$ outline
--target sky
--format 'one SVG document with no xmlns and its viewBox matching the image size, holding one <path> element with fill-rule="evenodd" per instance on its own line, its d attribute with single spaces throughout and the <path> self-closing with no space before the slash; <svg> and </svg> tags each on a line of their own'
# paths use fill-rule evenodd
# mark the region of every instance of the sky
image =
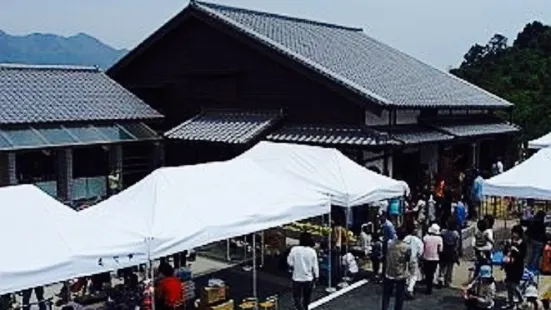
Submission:
<svg viewBox="0 0 551 310">
<path fill-rule="evenodd" d="M 497 32 L 509 38 L 511 43 L 526 23 L 536 20 L 551 25 L 551 0 L 545 0 L 209 0 L 217 3 L 300 17 L 349 26 L 361 27 L 369 35 L 440 69 L 447 69 L 460 63 L 463 56 L 474 43 L 484 44 Z M 21 35 L 38 32 L 69 36 L 82 32 L 87 33 L 116 48 L 133 48 L 186 6 L 188 0 L 0 0 L 0 29 L 10 34 Z"/>
</svg>

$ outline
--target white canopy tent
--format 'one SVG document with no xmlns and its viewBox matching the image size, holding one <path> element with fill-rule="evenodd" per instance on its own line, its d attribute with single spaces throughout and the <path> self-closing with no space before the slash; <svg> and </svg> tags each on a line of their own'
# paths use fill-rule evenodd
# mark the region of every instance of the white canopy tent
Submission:
<svg viewBox="0 0 551 310">
<path fill-rule="evenodd" d="M 250 161 L 220 162 L 189 166 L 160 168 L 133 186 L 95 206 L 80 212 L 83 217 L 115 223 L 148 239 L 150 258 L 155 259 L 213 242 L 251 233 L 312 217 L 328 213 L 330 209 L 329 197 L 308 190 L 300 184 L 282 179 L 262 169 Z"/>
<path fill-rule="evenodd" d="M 36 286 L 49 284 L 82 276 L 105 272 L 124 267 L 141 263 L 148 259 L 144 240 L 138 235 L 119 230 L 105 223 L 81 217 L 73 210 L 57 201 L 32 184 L 0 188 L 0 200 L 3 206 L 0 228 L 0 242 L 3 251 L 0 257 L 0 295 Z"/>
<path fill-rule="evenodd" d="M 551 148 L 546 148 L 541 150 L 520 164 L 503 173 L 489 179 L 484 182 L 482 190 L 483 195 L 490 196 L 513 197 L 532 199 L 551 200 L 551 179 L 548 174 L 551 170 Z"/>
<path fill-rule="evenodd" d="M 546 148 L 551 146 L 551 133 L 549 133 L 547 134 L 531 141 L 529 141 L 528 146 L 529 149 L 539 149 Z"/>
<path fill-rule="evenodd" d="M 399 197 L 409 193 L 409 187 L 405 182 L 396 180 L 373 172 L 356 163 L 335 149 L 284 143 L 261 142 L 234 160 L 248 159 L 253 161 L 263 168 L 287 179 L 299 182 L 319 192 L 331 196 L 332 204 L 347 207 L 357 206 Z"/>
</svg>

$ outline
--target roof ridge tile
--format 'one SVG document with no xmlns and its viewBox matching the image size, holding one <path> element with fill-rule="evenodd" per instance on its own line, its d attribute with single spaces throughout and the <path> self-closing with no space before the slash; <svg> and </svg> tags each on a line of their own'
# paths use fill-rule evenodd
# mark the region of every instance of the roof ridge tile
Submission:
<svg viewBox="0 0 551 310">
<path fill-rule="evenodd" d="M 0 63 L 0 69 L 4 69 L 23 70 L 27 69 L 30 70 L 56 70 L 79 71 L 88 71 L 99 72 L 103 71 L 99 67 L 93 66 L 66 65 L 52 65 L 32 64 L 10 63 Z"/>
<path fill-rule="evenodd" d="M 331 23 L 318 21 L 310 19 L 305 18 L 301 18 L 283 14 L 273 13 L 268 12 L 236 7 L 201 1 L 193 1 L 189 3 L 192 5 L 205 6 L 212 9 L 219 10 L 226 10 L 230 11 L 239 12 L 263 16 L 273 17 L 303 23 L 307 23 L 309 24 L 346 30 L 358 32 L 363 30 L 362 28 L 342 25 Z"/>
</svg>

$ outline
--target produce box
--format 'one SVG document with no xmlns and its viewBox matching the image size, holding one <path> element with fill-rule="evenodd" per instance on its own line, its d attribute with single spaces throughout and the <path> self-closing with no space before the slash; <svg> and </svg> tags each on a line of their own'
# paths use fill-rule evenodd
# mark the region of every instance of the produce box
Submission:
<svg viewBox="0 0 551 310">
<path fill-rule="evenodd" d="M 234 310 L 234 302 L 233 300 L 229 300 L 219 305 L 213 306 L 211 306 L 207 309 L 212 310 Z"/>
<path fill-rule="evenodd" d="M 299 223 L 297 222 L 284 226 L 287 236 L 291 238 L 298 239 L 298 238 L 302 232 L 306 232 L 310 233 L 316 242 L 321 242 L 326 240 L 329 235 L 331 235 L 332 231 L 330 227 L 312 224 L 313 223 Z M 348 230 L 347 232 L 349 244 L 357 243 L 357 239 L 352 231 Z"/>
<path fill-rule="evenodd" d="M 227 286 L 224 286 L 220 287 L 204 287 L 201 291 L 201 304 L 206 305 L 211 305 L 219 302 L 224 301 L 228 298 L 229 292 L 229 287 Z"/>
</svg>

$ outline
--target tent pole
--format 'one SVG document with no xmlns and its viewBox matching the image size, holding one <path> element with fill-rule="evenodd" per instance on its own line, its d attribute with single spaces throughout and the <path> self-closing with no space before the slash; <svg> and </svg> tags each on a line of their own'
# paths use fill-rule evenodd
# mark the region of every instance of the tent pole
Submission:
<svg viewBox="0 0 551 310">
<path fill-rule="evenodd" d="M 230 244 L 230 239 L 226 239 L 226 258 L 228 262 L 231 262 Z"/>
<path fill-rule="evenodd" d="M 252 289 L 253 293 L 253 297 L 256 301 L 257 297 L 257 278 L 256 259 L 256 233 L 253 233 L 252 238 L 252 244 L 253 252 L 252 257 L 253 257 L 252 266 L 252 270 L 253 284 L 252 282 L 253 287 Z M 255 309 L 257 309 L 257 303 L 255 303 Z"/>
<path fill-rule="evenodd" d="M 244 242 L 243 241 L 244 256 L 243 261 L 246 262 L 247 258 L 247 252 L 248 246 L 247 235 L 245 235 L 243 240 Z"/>
<path fill-rule="evenodd" d="M 344 236 L 346 241 L 344 245 L 346 253 L 350 252 L 349 251 L 349 237 L 348 232 L 350 228 L 351 217 L 353 216 L 351 213 L 351 209 L 350 207 L 346 207 L 345 212 L 346 221 L 345 230 L 346 236 Z M 342 272 L 342 267 L 341 261 L 339 259 L 339 264 L 341 268 L 338 269 L 341 271 L 339 275 L 338 275 L 342 280 L 342 282 L 349 282 L 347 281 L 348 279 L 343 276 L 346 275 L 346 272 Z M 339 253 L 339 257 L 341 257 L 341 253 Z"/>
<path fill-rule="evenodd" d="M 261 262 L 260 267 L 263 268 L 265 261 L 265 235 L 263 230 L 261 233 Z"/>
<path fill-rule="evenodd" d="M 151 289 L 151 309 L 154 310 L 155 310 L 156 306 L 155 305 L 155 298 L 154 279 L 154 273 L 153 262 L 150 258 L 149 263 L 149 273 Z"/>
<path fill-rule="evenodd" d="M 332 233 L 331 213 L 331 209 L 328 215 L 328 225 L 330 233 L 329 232 L 328 239 L 328 287 L 325 292 L 331 293 L 336 291 L 336 289 L 332 287 L 332 257 L 333 253 L 332 244 L 332 237 L 333 231 Z"/>
</svg>

